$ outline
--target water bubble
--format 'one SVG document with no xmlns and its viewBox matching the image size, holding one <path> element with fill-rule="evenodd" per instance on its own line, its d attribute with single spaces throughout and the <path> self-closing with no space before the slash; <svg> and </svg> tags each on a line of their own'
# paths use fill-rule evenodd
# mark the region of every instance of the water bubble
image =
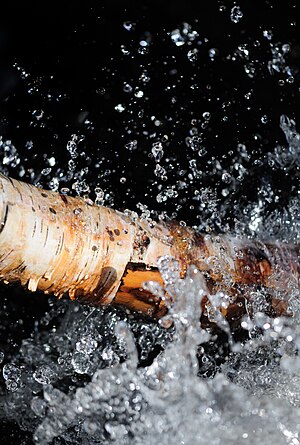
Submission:
<svg viewBox="0 0 300 445">
<path fill-rule="evenodd" d="M 234 6 L 231 10 L 230 19 L 231 17 L 232 22 L 237 23 L 241 20 L 243 16 L 243 12 L 241 10 L 239 6 Z"/>
<path fill-rule="evenodd" d="M 261 122 L 264 124 L 268 123 L 268 119 L 267 115 L 263 115 L 261 118 Z"/>
</svg>

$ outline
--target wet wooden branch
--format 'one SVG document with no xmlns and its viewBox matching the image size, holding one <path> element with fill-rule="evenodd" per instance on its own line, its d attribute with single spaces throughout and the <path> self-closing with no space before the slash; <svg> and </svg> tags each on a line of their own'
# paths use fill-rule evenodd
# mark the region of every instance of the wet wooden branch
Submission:
<svg viewBox="0 0 300 445">
<path fill-rule="evenodd" d="M 193 264 L 204 273 L 209 288 L 212 293 L 222 290 L 231 296 L 230 304 L 222 310 L 228 318 L 237 317 L 245 311 L 245 302 L 250 301 L 253 291 L 262 288 L 270 292 L 270 306 L 276 315 L 286 311 L 288 297 L 299 287 L 299 247 L 295 246 L 239 240 L 228 236 L 204 236 L 187 227 L 172 223 L 150 225 L 142 220 L 134 220 L 115 210 L 97 206 L 80 198 L 75 198 L 44 190 L 0 175 L 0 279 L 6 283 L 18 282 L 32 291 L 40 290 L 47 294 L 52 293 L 60 297 L 68 292 L 71 299 L 82 299 L 93 304 L 117 304 L 160 318 L 166 311 L 164 301 L 156 298 L 143 288 L 143 282 L 151 280 L 164 284 L 157 266 L 159 257 L 168 255 L 179 261 L 183 277 L 188 265 Z"/>
</svg>

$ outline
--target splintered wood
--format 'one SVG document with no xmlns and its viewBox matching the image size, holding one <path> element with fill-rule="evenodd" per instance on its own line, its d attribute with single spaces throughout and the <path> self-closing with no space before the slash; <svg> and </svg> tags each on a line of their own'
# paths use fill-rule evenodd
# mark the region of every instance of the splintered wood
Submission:
<svg viewBox="0 0 300 445">
<path fill-rule="evenodd" d="M 275 314 L 286 313 L 288 297 L 299 287 L 299 246 L 235 239 L 228 236 L 204 236 L 187 227 L 182 227 L 175 223 L 156 224 L 150 225 L 142 220 L 133 220 L 118 211 L 94 205 L 84 200 L 41 189 L 1 175 L 0 180 L 0 277 L 6 283 L 18 282 L 32 291 L 39 290 L 61 296 L 68 293 L 71 299 L 82 299 L 93 304 L 117 304 L 158 318 L 167 312 L 163 299 L 159 299 L 143 288 L 144 281 L 158 281 L 163 287 L 163 281 L 157 266 L 159 257 L 168 255 L 179 261 L 183 278 L 188 265 L 194 264 L 204 274 L 210 292 L 215 293 L 222 290 L 230 296 L 230 303 L 224 314 L 229 318 L 239 318 L 245 311 L 245 306 L 257 289 L 266 289 L 269 295 L 270 309 Z M 204 298 L 203 324 L 207 321 L 206 302 Z"/>
</svg>

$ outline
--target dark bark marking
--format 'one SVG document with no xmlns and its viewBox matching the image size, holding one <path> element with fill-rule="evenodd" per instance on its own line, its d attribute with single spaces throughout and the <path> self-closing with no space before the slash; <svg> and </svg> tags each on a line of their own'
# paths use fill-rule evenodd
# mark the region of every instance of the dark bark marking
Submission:
<svg viewBox="0 0 300 445">
<path fill-rule="evenodd" d="M 49 232 L 49 228 L 47 225 L 46 234 L 45 241 L 44 242 L 44 246 L 42 247 L 45 247 L 47 242 Z"/>
<path fill-rule="evenodd" d="M 34 238 L 36 232 L 37 222 L 35 219 L 32 235 L 32 238 Z"/>
<path fill-rule="evenodd" d="M 6 204 L 5 209 L 3 220 L 0 225 L 0 235 L 4 229 L 5 226 L 7 221 L 9 206 L 10 205 Z"/>
<path fill-rule="evenodd" d="M 67 204 L 68 206 L 68 200 L 66 196 L 61 194 L 59 195 L 62 200 L 66 206 Z"/>
</svg>

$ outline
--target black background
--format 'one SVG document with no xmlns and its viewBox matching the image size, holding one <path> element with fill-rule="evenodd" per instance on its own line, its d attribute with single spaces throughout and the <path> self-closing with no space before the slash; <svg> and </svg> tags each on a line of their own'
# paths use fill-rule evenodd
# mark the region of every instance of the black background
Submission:
<svg viewBox="0 0 300 445">
<path fill-rule="evenodd" d="M 149 154 L 152 143 L 166 135 L 169 139 L 165 149 L 165 158 L 173 159 L 174 169 L 168 172 L 168 184 L 176 184 L 179 169 L 188 169 L 187 161 L 196 156 L 186 147 L 185 140 L 189 133 L 192 119 L 201 120 L 203 112 L 211 112 L 209 127 L 204 131 L 203 142 L 208 154 L 202 161 L 205 171 L 205 163 L 213 156 L 220 156 L 236 149 L 237 143 L 244 143 L 252 153 L 263 154 L 285 139 L 279 127 L 279 115 L 284 114 L 297 119 L 299 112 L 299 77 L 298 70 L 300 58 L 299 33 L 297 23 L 298 10 L 294 2 L 272 1 L 258 2 L 242 1 L 243 18 L 237 23 L 230 21 L 230 11 L 235 3 L 214 1 L 130 2 L 81 1 L 67 2 L 32 2 L 12 2 L 1 7 L 0 30 L 0 93 L 1 97 L 0 134 L 13 142 L 21 156 L 26 172 L 23 179 L 31 182 L 40 175 L 32 175 L 30 169 L 35 166 L 37 171 L 45 167 L 45 157 L 54 154 L 60 167 L 69 159 L 66 144 L 72 134 L 83 134 L 85 138 L 80 147 L 85 154 L 78 161 L 78 166 L 90 166 L 86 178 L 91 185 L 99 182 L 105 190 L 113 191 L 115 207 L 134 209 L 137 202 L 148 203 L 152 209 L 165 209 L 190 223 L 195 223 L 195 208 L 190 209 L 192 190 L 200 184 L 192 184 L 175 199 L 161 205 L 156 202 L 157 188 L 153 172 L 155 165 Z M 294 82 L 289 84 L 285 73 L 270 74 L 266 65 L 271 58 L 271 46 L 277 43 L 290 43 L 292 49 L 286 57 L 286 64 L 294 69 Z M 178 47 L 172 42 L 169 33 L 184 23 L 188 23 L 200 35 L 194 42 Z M 247 44 L 250 51 L 250 63 L 255 67 L 255 75 L 251 78 L 245 72 L 246 61 L 239 56 L 233 61 L 234 53 L 240 44 Z M 124 82 L 144 91 L 143 99 L 138 99 L 123 91 Z M 151 41 L 146 55 L 139 54 L 139 42 L 148 35 Z M 198 49 L 198 60 L 193 63 L 188 60 L 187 51 L 194 48 Z M 131 154 L 124 146 L 131 140 L 138 140 L 138 149 Z M 143 70 L 147 70 L 151 80 L 144 85 L 139 79 Z M 209 48 L 218 48 L 218 55 L 212 63 L 208 55 Z M 128 32 L 122 24 L 127 21 L 134 23 L 133 30 Z M 271 42 L 262 35 L 266 29 L 274 34 Z M 126 106 L 124 113 L 118 113 L 114 107 L 120 103 Z M 25 147 L 28 141 L 33 141 L 33 149 L 29 152 Z M 128 56 L 121 53 L 121 45 L 131 52 Z M 160 120 L 160 127 L 155 126 L 151 116 Z M 121 186 L 119 178 L 126 176 L 126 185 Z M 262 124 L 261 118 L 266 114 L 269 122 Z M 280 78 L 285 80 L 284 86 L 279 85 Z M 183 210 L 176 211 L 179 201 Z M 86 117 L 92 125 L 83 124 Z M 47 177 L 40 184 L 47 186 Z M 12 168 L 8 173 L 17 176 Z M 100 159 L 101 167 L 94 167 Z M 250 91 L 251 99 L 244 98 Z M 44 116 L 38 118 L 41 110 Z"/>
</svg>

